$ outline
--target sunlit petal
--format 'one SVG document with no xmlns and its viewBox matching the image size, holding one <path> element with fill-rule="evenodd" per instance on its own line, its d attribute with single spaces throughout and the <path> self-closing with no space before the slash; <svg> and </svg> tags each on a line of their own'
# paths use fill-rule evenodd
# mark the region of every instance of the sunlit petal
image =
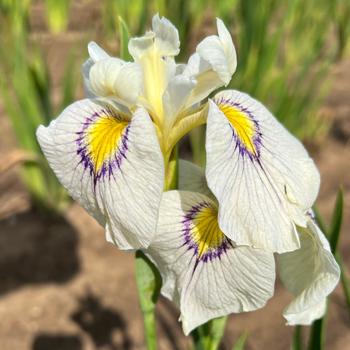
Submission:
<svg viewBox="0 0 350 350">
<path fill-rule="evenodd" d="M 311 207 L 317 195 L 319 187 L 319 174 L 314 164 L 301 143 L 284 128 L 262 104 L 245 94 L 231 90 L 218 93 L 209 104 L 206 141 L 207 163 L 206 173 L 208 185 L 220 203 L 219 217 L 220 227 L 237 245 L 249 245 L 280 253 L 297 249 L 300 245 L 295 225 L 306 226 L 305 211 Z"/>
<path fill-rule="evenodd" d="M 103 225 L 106 225 L 107 235 L 122 249 L 131 249 L 148 246 L 155 232 L 159 204 L 162 191 L 164 178 L 163 159 L 153 125 L 147 113 L 142 109 L 137 110 L 131 118 L 126 116 L 95 100 L 83 100 L 75 103 L 65 109 L 58 118 L 46 128 L 41 125 L 36 133 L 40 144 L 50 165 L 61 182 L 67 189 L 72 197 L 76 200 Z"/>
<path fill-rule="evenodd" d="M 206 38 L 197 46 L 196 53 L 191 56 L 185 69 L 184 70 L 184 75 L 195 77 L 197 84 L 193 90 L 188 102 L 190 104 L 194 104 L 200 101 L 209 95 L 213 91 L 218 88 L 229 83 L 234 72 L 235 72 L 237 64 L 236 51 L 231 36 L 229 32 L 221 20 L 217 19 L 217 24 L 218 36 L 213 35 Z"/>
<path fill-rule="evenodd" d="M 329 244 L 323 234 L 313 220 L 309 217 L 307 228 L 298 228 L 301 244 L 301 248 L 293 252 L 278 255 L 277 259 L 279 266 L 279 272 L 282 280 L 287 289 L 296 296 L 289 306 L 285 309 L 283 315 L 286 319 L 288 324 L 293 325 L 297 324 L 310 325 L 314 320 L 323 316 L 326 309 L 326 298 L 334 289 L 339 281 L 340 273 L 339 267 L 330 250 Z"/>
<path fill-rule="evenodd" d="M 235 247 L 219 228 L 217 221 L 217 211 L 216 204 L 206 196 L 191 192 L 171 191 L 164 194 L 162 199 L 156 237 L 146 253 L 158 267 L 161 273 L 163 282 L 162 294 L 179 305 L 181 312 L 181 320 L 185 334 L 189 334 L 193 329 L 211 319 L 232 313 L 255 310 L 263 306 L 273 293 L 275 275 L 273 254 L 247 247 Z"/>
</svg>

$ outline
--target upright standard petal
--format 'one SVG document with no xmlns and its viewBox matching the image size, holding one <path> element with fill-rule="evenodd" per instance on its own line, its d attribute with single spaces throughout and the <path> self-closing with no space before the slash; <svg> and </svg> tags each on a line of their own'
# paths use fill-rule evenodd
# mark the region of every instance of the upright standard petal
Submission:
<svg viewBox="0 0 350 350">
<path fill-rule="evenodd" d="M 99 45 L 94 42 L 90 42 L 88 45 L 88 50 L 90 58 L 92 59 L 94 63 L 95 63 L 103 59 L 106 59 L 110 57 L 110 55 L 105 52 Z"/>
<path fill-rule="evenodd" d="M 75 103 L 66 108 L 57 119 L 52 122 L 47 128 L 40 126 L 37 132 L 38 139 L 44 153 L 50 165 L 61 182 L 65 186 L 72 197 L 76 200 L 106 228 L 107 238 L 112 241 L 122 249 L 134 249 L 148 246 L 155 232 L 159 204 L 163 186 L 164 169 L 163 160 L 155 130 L 150 118 L 145 110 L 139 108 L 131 119 L 96 100 L 83 100 Z"/>
<path fill-rule="evenodd" d="M 176 68 L 174 57 L 179 51 L 179 39 L 177 30 L 166 18 L 160 18 L 157 14 L 152 21 L 152 31 L 146 33 L 144 36 L 130 39 L 128 46 L 130 54 L 132 55 L 136 63 L 140 65 L 142 70 L 144 85 L 143 97 L 148 109 L 150 110 L 154 120 L 161 124 L 164 115 L 163 102 L 163 95 L 167 87 L 169 81 L 175 76 Z"/>
<path fill-rule="evenodd" d="M 195 77 L 197 81 L 197 85 L 193 90 L 189 100 L 189 104 L 197 103 L 206 97 L 213 91 L 218 88 L 229 83 L 237 65 L 237 60 L 235 48 L 230 34 L 223 22 L 219 19 L 217 19 L 217 24 L 218 36 L 213 35 L 206 38 L 197 46 L 196 53 L 191 56 L 187 66 L 184 70 L 184 74 L 188 76 Z"/>
<path fill-rule="evenodd" d="M 316 319 L 320 318 L 324 315 L 326 308 L 326 298 L 334 289 L 338 283 L 340 275 L 340 269 L 331 252 L 329 244 L 325 237 L 316 224 L 313 219 L 309 218 L 307 228 L 298 228 L 301 244 L 301 248 L 293 252 L 278 255 L 277 260 L 282 281 L 288 290 L 296 296 L 289 306 L 284 310 L 283 315 L 287 319 L 287 324 L 292 325 L 300 324 L 303 325 L 309 325 Z"/>
<path fill-rule="evenodd" d="M 196 51 L 200 56 L 203 59 L 209 63 L 214 71 L 218 74 L 220 78 L 226 86 L 230 81 L 232 76 L 236 69 L 237 65 L 237 60 L 235 48 L 230 34 L 224 24 L 220 19 L 217 19 L 218 36 L 210 36 L 204 39 L 197 47 Z"/>
<path fill-rule="evenodd" d="M 163 194 L 160 210 L 157 234 L 146 253 L 159 269 L 163 279 L 162 294 L 179 305 L 180 309 L 183 328 L 186 335 L 190 333 L 193 329 L 211 319 L 235 312 L 242 312 L 254 310 L 262 307 L 273 293 L 275 275 L 273 254 L 249 247 L 235 247 L 219 228 L 217 221 L 217 211 L 216 204 L 209 198 L 203 195 L 191 192 L 171 191 Z"/>
<path fill-rule="evenodd" d="M 301 143 L 285 129 L 263 105 L 246 94 L 231 90 L 227 90 L 216 95 L 213 101 L 209 101 L 206 142 L 207 160 L 206 175 L 209 186 L 219 202 L 219 221 L 221 229 L 238 245 L 248 245 L 280 253 L 299 249 L 300 243 L 295 224 L 306 227 L 305 213 L 313 204 L 317 195 L 320 181 L 317 169 Z"/>
</svg>

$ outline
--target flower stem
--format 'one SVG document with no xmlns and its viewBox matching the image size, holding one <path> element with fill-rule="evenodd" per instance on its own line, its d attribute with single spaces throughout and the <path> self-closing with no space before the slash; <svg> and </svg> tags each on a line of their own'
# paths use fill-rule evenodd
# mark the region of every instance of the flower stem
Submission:
<svg viewBox="0 0 350 350">
<path fill-rule="evenodd" d="M 154 317 L 155 306 L 159 295 L 161 284 L 161 278 L 158 271 L 154 265 L 141 250 L 136 252 L 136 280 L 138 289 L 139 301 L 144 320 L 145 336 L 147 347 L 148 350 L 157 350 L 156 338 L 155 315 Z"/>
<path fill-rule="evenodd" d="M 165 162 L 165 172 L 164 191 L 166 191 L 173 190 L 178 188 L 178 148 L 179 147 L 175 146 L 171 153 L 169 158 Z"/>
<path fill-rule="evenodd" d="M 194 330 L 191 334 L 193 338 L 194 344 L 194 350 L 216 350 L 219 346 L 223 336 L 228 316 L 223 317 L 217 318 L 209 321 L 205 324 L 201 326 Z"/>
<path fill-rule="evenodd" d="M 157 348 L 156 326 L 155 315 L 155 308 L 157 300 L 159 296 L 161 285 L 161 277 L 156 267 L 140 249 L 136 253 L 136 280 L 140 307 L 143 315 L 145 334 L 146 345 L 148 350 L 156 350 Z M 176 146 L 165 164 L 165 175 L 166 173 L 164 191 L 176 189 L 178 185 L 178 155 L 177 148 Z"/>
<path fill-rule="evenodd" d="M 210 331 L 209 336 L 209 340 L 207 348 L 209 350 L 214 350 L 218 349 L 220 343 L 224 334 L 224 329 L 225 331 L 226 323 L 228 318 L 229 317 L 225 316 L 210 321 L 211 323 Z"/>
</svg>

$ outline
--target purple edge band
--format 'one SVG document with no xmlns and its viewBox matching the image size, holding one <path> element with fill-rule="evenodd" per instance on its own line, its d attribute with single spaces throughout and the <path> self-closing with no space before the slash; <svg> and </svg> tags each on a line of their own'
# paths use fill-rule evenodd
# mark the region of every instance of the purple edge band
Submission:
<svg viewBox="0 0 350 350">
<path fill-rule="evenodd" d="M 215 248 L 210 248 L 209 251 L 200 256 L 198 250 L 198 243 L 194 242 L 191 234 L 191 225 L 196 216 L 203 208 L 210 207 L 210 203 L 204 201 L 196 205 L 195 205 L 187 212 L 182 221 L 183 227 L 182 231 L 183 235 L 183 246 L 187 246 L 187 250 L 192 250 L 195 257 L 196 255 L 196 260 L 195 269 L 199 262 L 203 262 L 206 263 L 218 258 L 220 259 L 222 255 L 226 253 L 228 249 L 233 248 L 231 241 L 225 236 L 220 246 Z"/>
<path fill-rule="evenodd" d="M 249 109 L 246 108 L 237 102 L 233 102 L 232 100 L 222 97 L 214 101 L 217 105 L 224 104 L 229 105 L 238 109 L 242 112 L 249 117 L 249 119 L 254 123 L 255 133 L 254 131 L 253 143 L 256 150 L 256 154 L 250 152 L 245 146 L 240 139 L 234 128 L 230 125 L 233 133 L 232 137 L 234 140 L 236 145 L 234 151 L 238 150 L 241 157 L 247 156 L 252 162 L 254 160 L 259 161 L 260 156 L 260 152 L 262 145 L 262 135 L 259 123 Z"/>
</svg>

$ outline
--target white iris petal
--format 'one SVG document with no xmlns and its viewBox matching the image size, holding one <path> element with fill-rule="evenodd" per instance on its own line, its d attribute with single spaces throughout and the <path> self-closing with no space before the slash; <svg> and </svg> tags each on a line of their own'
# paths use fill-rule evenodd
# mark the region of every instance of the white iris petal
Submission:
<svg viewBox="0 0 350 350">
<path fill-rule="evenodd" d="M 135 249 L 141 247 L 147 247 L 155 234 L 159 203 L 162 192 L 164 172 L 163 159 L 154 127 L 148 114 L 144 109 L 138 109 L 130 118 L 96 100 L 83 100 L 74 103 L 68 107 L 47 127 L 40 126 L 37 132 L 38 141 L 51 167 L 60 181 L 67 189 L 71 196 L 79 203 L 106 228 L 107 234 L 121 249 Z"/>
<path fill-rule="evenodd" d="M 275 271 L 273 254 L 257 249 L 246 247 L 234 247 L 218 227 L 216 215 L 217 211 L 216 204 L 207 196 L 193 192 L 171 191 L 163 194 L 156 237 L 146 253 L 158 268 L 162 276 L 163 284 L 161 291 L 163 295 L 177 303 L 180 308 L 182 325 L 186 335 L 190 333 L 193 329 L 213 318 L 239 312 L 251 311 L 262 307 L 273 294 L 275 275 Z"/>
<path fill-rule="evenodd" d="M 220 205 L 219 216 L 220 226 L 237 245 L 247 245 L 281 253 L 298 249 L 300 245 L 295 225 L 306 226 L 305 212 L 312 206 L 317 195 L 320 181 L 317 169 L 301 143 L 283 127 L 263 105 L 246 94 L 232 90 L 227 90 L 216 95 L 213 101 L 209 101 L 206 141 L 207 161 L 206 174 L 208 185 L 218 200 Z"/>
<path fill-rule="evenodd" d="M 301 243 L 301 248 L 293 252 L 282 254 L 277 257 L 281 279 L 288 290 L 296 296 L 289 306 L 284 310 L 283 315 L 286 319 L 288 324 L 293 325 L 298 324 L 309 325 L 316 319 L 320 318 L 324 315 L 326 308 L 326 298 L 334 289 L 338 283 L 340 275 L 340 269 L 331 252 L 329 244 L 327 240 L 314 221 L 309 217 L 307 228 L 299 228 L 299 232 Z"/>
</svg>

